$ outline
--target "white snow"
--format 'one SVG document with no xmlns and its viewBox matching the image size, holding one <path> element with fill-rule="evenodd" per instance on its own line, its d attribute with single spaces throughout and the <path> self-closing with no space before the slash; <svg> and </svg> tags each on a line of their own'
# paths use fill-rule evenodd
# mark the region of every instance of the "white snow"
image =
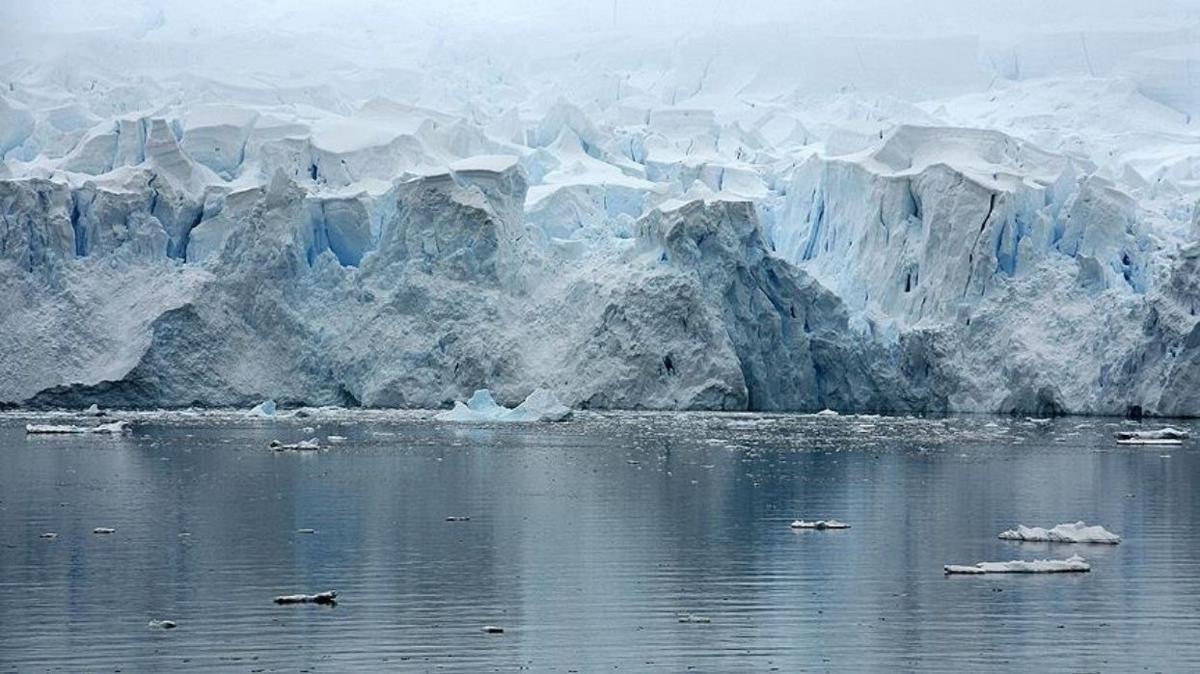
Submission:
<svg viewBox="0 0 1200 674">
<path fill-rule="evenodd" d="M 981 562 L 971 566 L 959 565 L 944 565 L 945 574 L 976 574 L 999 573 L 1049 573 L 1072 572 L 1090 572 L 1090 565 L 1081 557 L 1076 554 L 1064 560 L 1042 560 L 998 562 Z"/>
<path fill-rule="evenodd" d="M 537 388 L 516 407 L 511 409 L 503 407 L 495 402 L 489 390 L 485 389 L 477 390 L 466 403 L 456 402 L 453 409 L 436 415 L 435 419 L 441 421 L 464 422 L 517 422 L 562 421 L 571 417 L 571 410 L 560 403 L 555 395 L 547 389 Z"/>
<path fill-rule="evenodd" d="M 1064 523 L 1049 529 L 1038 527 L 1026 527 L 1019 524 L 1016 529 L 1005 531 L 999 534 L 999 539 L 1038 542 L 1090 543 L 1119 544 L 1122 538 L 1098 525 L 1088 526 L 1083 521 L 1072 523 Z"/>
</svg>

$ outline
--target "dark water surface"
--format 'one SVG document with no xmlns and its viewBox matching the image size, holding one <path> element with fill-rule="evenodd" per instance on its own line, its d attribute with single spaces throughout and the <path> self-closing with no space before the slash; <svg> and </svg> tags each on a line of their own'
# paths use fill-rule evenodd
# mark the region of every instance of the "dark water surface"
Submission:
<svg viewBox="0 0 1200 674">
<path fill-rule="evenodd" d="M 344 671 L 348 670 L 719 671 L 931 670 L 1200 671 L 1200 458 L 1195 439 L 1179 447 L 1122 447 L 1111 442 L 1116 421 L 1068 419 L 1042 425 L 976 416 L 937 420 L 735 415 L 589 415 L 566 424 L 475 427 L 433 423 L 415 414 L 329 413 L 306 419 L 254 421 L 241 416 L 133 416 L 135 431 L 127 437 L 26 437 L 20 416 L 0 419 L 0 671 Z M 1069 556 L 1076 551 L 1093 563 L 1092 573 L 945 578 L 942 564 Z M 1120 546 L 1017 544 L 995 537 L 1016 524 L 1048 526 L 1082 518 L 1123 535 Z M 273 453 L 266 443 L 334 434 L 349 438 L 317 454 Z M 273 595 L 337 589 L 339 606 L 276 606 Z M 841 519 L 854 525 L 848 531 L 790 531 L 796 517 Z M 150 629 L 151 619 L 174 619 L 175 630 Z M 701 615 L 712 623 L 680 623 L 679 613 Z M 503 626 L 504 635 L 483 634 L 483 625 Z"/>
</svg>

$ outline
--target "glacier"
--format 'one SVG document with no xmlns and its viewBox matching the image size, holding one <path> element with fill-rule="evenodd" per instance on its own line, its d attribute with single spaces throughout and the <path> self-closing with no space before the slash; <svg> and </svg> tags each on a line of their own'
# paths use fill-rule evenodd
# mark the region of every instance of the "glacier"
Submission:
<svg viewBox="0 0 1200 674">
<path fill-rule="evenodd" d="M 611 28 L 566 25 L 533 43 L 523 14 L 453 18 L 374 7 L 374 21 L 397 31 L 393 41 L 341 16 L 274 15 L 271 7 L 250 9 L 244 34 L 181 2 L 149 15 L 133 6 L 93 30 L 81 5 L 78 22 L 44 25 L 17 3 L 0 22 L 10 53 L 0 67 L 0 405 L 55 407 L 320 406 L 446 408 L 486 387 L 507 408 L 543 388 L 571 408 L 909 413 L 1200 415 L 1200 135 L 1192 116 L 1200 106 L 1186 75 L 1189 33 L 1200 18 L 1168 8 L 1163 23 L 1103 13 L 1083 24 L 1067 2 L 1036 29 L 1008 23 L 982 35 L 972 21 L 896 39 L 905 17 L 861 14 L 853 5 L 830 11 L 827 25 L 801 45 L 787 30 L 745 20 L 718 29 L 647 9 L 645 33 L 625 26 L 614 8 Z M 296 20 L 313 33 L 301 43 L 288 38 Z"/>
</svg>

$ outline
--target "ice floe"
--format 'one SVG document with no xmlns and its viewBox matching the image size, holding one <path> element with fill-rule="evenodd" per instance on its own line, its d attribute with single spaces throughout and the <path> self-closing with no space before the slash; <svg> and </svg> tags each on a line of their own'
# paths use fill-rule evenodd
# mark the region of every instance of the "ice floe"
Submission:
<svg viewBox="0 0 1200 674">
<path fill-rule="evenodd" d="M 507 408 L 496 403 L 488 389 L 477 390 L 466 403 L 456 402 L 453 409 L 436 415 L 435 419 L 439 421 L 468 422 L 534 422 L 545 421 L 550 422 L 567 420 L 573 411 L 561 403 L 552 391 L 540 387 L 529 394 L 521 404 L 514 408 Z"/>
<path fill-rule="evenodd" d="M 1083 521 L 1072 523 L 1063 523 L 1049 529 L 1038 527 L 1026 527 L 1019 524 L 1016 529 L 1007 530 L 999 534 L 999 539 L 1033 542 L 1089 543 L 1118 544 L 1122 540 L 1119 536 L 1098 525 L 1088 526 Z"/>
<path fill-rule="evenodd" d="M 1140 431 L 1119 431 L 1115 433 L 1118 444 L 1177 445 L 1189 437 L 1189 432 L 1169 427 L 1160 429 Z"/>
<path fill-rule="evenodd" d="M 271 441 L 267 447 L 275 451 L 316 451 L 320 449 L 318 438 L 309 438 L 311 439 L 301 441 L 294 443 L 286 443 L 276 440 Z"/>
<path fill-rule="evenodd" d="M 330 605 L 336 604 L 337 592 L 332 590 L 311 594 L 298 594 L 277 596 L 272 600 L 277 604 L 288 604 L 311 603 Z"/>
<path fill-rule="evenodd" d="M 250 416 L 263 417 L 275 417 L 277 410 L 277 406 L 274 400 L 268 399 L 253 407 L 248 413 Z"/>
<path fill-rule="evenodd" d="M 117 421 L 93 426 L 84 426 L 61 424 L 26 424 L 26 434 L 76 434 L 105 433 L 116 434 L 129 432 L 131 427 L 128 421 Z"/>
<path fill-rule="evenodd" d="M 974 565 L 944 565 L 944 574 L 977 574 L 1000 573 L 1051 573 L 1074 572 L 1089 572 L 1091 568 L 1087 561 L 1078 555 L 1074 555 L 1064 560 L 1037 560 L 1027 561 L 1017 560 L 1006 562 L 980 562 Z"/>
<path fill-rule="evenodd" d="M 813 521 L 795 520 L 789 526 L 794 529 L 816 529 L 820 530 L 829 529 L 848 529 L 851 525 L 835 520 L 832 519 L 828 520 L 819 520 Z"/>
</svg>

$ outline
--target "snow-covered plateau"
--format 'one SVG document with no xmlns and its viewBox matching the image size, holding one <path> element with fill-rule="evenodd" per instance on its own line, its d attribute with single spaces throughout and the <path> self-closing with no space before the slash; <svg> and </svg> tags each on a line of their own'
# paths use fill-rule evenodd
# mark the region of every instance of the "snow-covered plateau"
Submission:
<svg viewBox="0 0 1200 674">
<path fill-rule="evenodd" d="M 502 16 L 465 1 L 417 12 L 407 3 L 353 3 L 339 10 L 225 3 L 139 2 L 120 10 L 69 0 L 53 18 L 24 1 L 0 10 L 0 405 L 130 407 L 351 405 L 443 408 L 486 387 L 507 408 L 542 387 L 572 408 L 944 412 L 1200 415 L 1200 50 L 1200 10 L 1193 1 L 1013 3 L 1002 10 L 936 0 L 921 8 L 883 11 L 868 2 L 814 2 L 800 18 L 793 3 L 766 2 L 780 17 L 718 17 L 715 2 L 650 7 L 560 0 Z"/>
</svg>

